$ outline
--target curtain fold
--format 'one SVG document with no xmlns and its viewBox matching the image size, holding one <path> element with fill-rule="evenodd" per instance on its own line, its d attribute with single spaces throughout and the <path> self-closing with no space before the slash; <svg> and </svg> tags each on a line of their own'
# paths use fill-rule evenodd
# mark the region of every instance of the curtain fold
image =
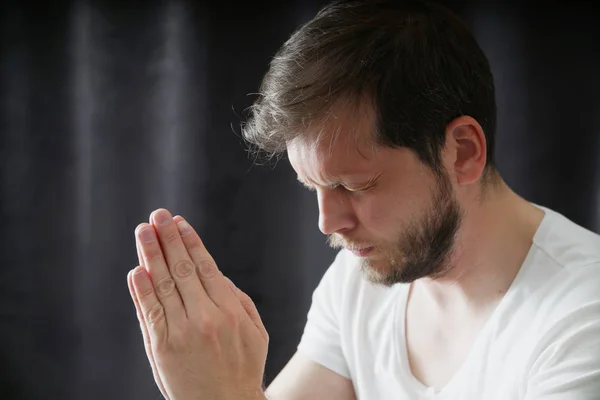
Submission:
<svg viewBox="0 0 600 400">
<path fill-rule="evenodd" d="M 251 103 L 272 56 L 297 26 L 312 17 L 325 1 L 296 1 L 277 4 L 162 0 L 158 2 L 68 1 L 48 3 L 5 2 L 0 5 L 0 333 L 0 397 L 4 399 L 139 399 L 158 398 L 126 282 L 126 273 L 137 264 L 133 231 L 155 208 L 164 207 L 187 218 L 197 229 L 222 270 L 255 300 L 271 338 L 265 381 L 270 382 L 296 349 L 314 288 L 335 254 L 318 231 L 316 198 L 299 186 L 285 157 L 276 165 L 254 166 L 240 138 L 240 117 Z M 539 204 L 549 206 L 588 228 L 599 231 L 598 203 L 600 139 L 600 33 L 595 14 L 582 2 L 549 3 L 534 9 L 515 2 L 446 2 L 467 19 L 491 61 L 496 79 L 499 119 L 496 159 L 505 179 L 518 193 Z"/>
</svg>

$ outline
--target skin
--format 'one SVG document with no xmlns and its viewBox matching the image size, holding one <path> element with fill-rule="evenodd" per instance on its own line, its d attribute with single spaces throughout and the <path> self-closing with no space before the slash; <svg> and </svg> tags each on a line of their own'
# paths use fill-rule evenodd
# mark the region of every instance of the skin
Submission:
<svg viewBox="0 0 600 400">
<path fill-rule="evenodd" d="M 429 385 L 441 386 L 450 378 L 469 348 L 478 330 L 510 286 L 524 259 L 544 213 L 515 194 L 500 178 L 483 192 L 481 180 L 486 162 L 485 135 L 480 125 L 472 117 L 462 116 L 450 122 L 445 131 L 445 143 L 441 156 L 443 176 L 436 175 L 409 150 L 384 148 L 371 143 L 373 119 L 369 109 L 353 110 L 339 108 L 315 130 L 287 144 L 289 160 L 301 181 L 316 192 L 319 205 L 319 227 L 333 246 L 373 247 L 361 262 L 366 278 L 378 284 L 389 285 L 399 282 L 411 282 L 406 318 L 407 347 L 412 371 L 416 378 Z M 224 277 L 197 235 L 181 217 L 173 218 L 167 210 L 160 209 L 151 214 L 150 223 L 141 223 L 135 231 L 140 264 L 128 276 L 129 287 L 138 315 L 147 353 L 158 386 L 167 400 L 200 399 L 265 399 L 261 387 L 268 345 L 268 335 L 250 298 Z M 442 245 L 435 241 L 441 237 L 447 238 Z"/>
<path fill-rule="evenodd" d="M 290 163 L 298 174 L 298 180 L 309 189 L 317 192 L 320 210 L 319 226 L 333 248 L 365 249 L 372 248 L 368 255 L 359 259 L 366 278 L 375 283 L 390 286 L 396 283 L 407 283 L 426 276 L 441 277 L 449 271 L 455 235 L 460 226 L 463 212 L 447 175 L 437 176 L 420 162 L 410 150 L 373 147 L 367 135 L 356 132 L 371 132 L 372 121 L 369 114 L 364 113 L 353 130 L 352 124 L 324 127 L 323 132 L 340 132 L 334 141 L 331 135 L 315 140 L 314 136 L 301 137 L 291 143 L 288 149 Z M 339 121 L 353 121 L 347 118 L 333 118 L 328 125 L 337 125 Z"/>
<path fill-rule="evenodd" d="M 518 196 L 499 178 L 484 192 L 481 182 L 486 162 L 485 135 L 480 125 L 472 117 L 462 116 L 449 123 L 445 131 L 446 141 L 441 157 L 444 175 L 441 179 L 411 151 L 405 148 L 390 148 L 373 145 L 371 139 L 373 120 L 369 111 L 362 109 L 359 113 L 342 109 L 334 110 L 334 116 L 319 126 L 319 139 L 316 133 L 296 138 L 288 146 L 289 161 L 302 183 L 317 194 L 319 206 L 319 227 L 333 246 L 353 248 L 375 247 L 373 251 L 360 260 L 368 278 L 392 284 L 392 277 L 398 277 L 406 266 L 401 256 L 392 262 L 389 255 L 420 253 L 428 249 L 407 248 L 428 220 L 448 220 L 450 205 L 458 210 L 459 216 L 454 237 L 436 266 L 422 273 L 416 272 L 402 282 L 422 282 L 439 297 L 445 297 L 444 285 L 453 286 L 448 295 L 473 292 L 466 284 L 470 277 L 494 270 L 505 272 L 509 281 L 520 265 L 524 250 L 530 246 L 532 237 L 544 213 Z M 507 269 L 507 255 L 513 265 Z M 423 247 L 434 245 L 421 240 Z M 442 198 L 449 204 L 439 204 Z"/>
<path fill-rule="evenodd" d="M 364 107 L 358 111 L 338 107 L 313 133 L 294 139 L 288 146 L 289 161 L 301 182 L 317 193 L 319 208 L 319 226 L 334 247 L 362 248 L 370 246 L 374 249 L 360 259 L 365 278 L 377 284 L 411 283 L 406 316 L 407 348 L 413 374 L 426 385 L 442 387 L 449 380 L 460 365 L 480 329 L 511 284 L 525 258 L 544 213 L 512 191 L 499 176 L 484 189 L 481 183 L 487 158 L 485 134 L 477 121 L 468 116 L 461 116 L 450 122 L 445 129 L 445 144 L 441 153 L 442 179 L 407 148 L 392 149 L 372 144 L 373 120 L 371 110 Z M 455 227 L 451 240 L 439 246 L 440 230 L 452 231 Z"/>
<path fill-rule="evenodd" d="M 197 234 L 181 216 L 173 217 L 166 209 L 158 209 L 150 215 L 150 223 L 142 223 L 136 229 L 136 243 L 141 264 L 128 274 L 129 289 L 134 302 L 144 339 L 145 347 L 157 385 L 166 400 L 265 399 L 262 389 L 262 383 L 268 344 L 268 336 L 252 300 L 221 273 Z"/>
</svg>

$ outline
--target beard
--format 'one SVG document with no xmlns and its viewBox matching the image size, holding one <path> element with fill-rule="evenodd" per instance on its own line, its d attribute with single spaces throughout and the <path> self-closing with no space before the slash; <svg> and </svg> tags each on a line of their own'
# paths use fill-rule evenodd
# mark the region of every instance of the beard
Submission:
<svg viewBox="0 0 600 400">
<path fill-rule="evenodd" d="M 426 277 L 436 279 L 444 276 L 451 268 L 450 260 L 455 244 L 456 235 L 460 227 L 463 215 L 462 209 L 454 195 L 449 179 L 444 174 L 437 177 L 431 203 L 420 216 L 410 221 L 397 235 L 396 239 L 388 243 L 382 244 L 374 244 L 375 249 L 384 254 L 381 259 L 375 260 L 365 257 L 361 257 L 361 270 L 367 280 L 373 283 L 389 287 L 397 283 L 410 283 L 418 279 Z M 328 244 L 333 248 L 343 248 L 353 242 L 336 233 L 328 236 Z"/>
</svg>

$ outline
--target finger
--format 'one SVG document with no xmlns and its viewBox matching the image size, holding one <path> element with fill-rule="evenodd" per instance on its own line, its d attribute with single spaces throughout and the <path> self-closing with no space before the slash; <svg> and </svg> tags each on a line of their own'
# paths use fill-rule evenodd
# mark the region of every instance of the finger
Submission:
<svg viewBox="0 0 600 400">
<path fill-rule="evenodd" d="M 196 272 L 196 265 L 192 260 L 182 240 L 178 229 L 170 213 L 164 209 L 158 209 L 152 213 L 150 218 L 158 234 L 160 245 L 170 273 L 173 277 L 175 281 L 177 289 L 180 295 L 188 315 L 193 312 L 202 312 L 201 307 L 208 307 L 209 313 L 214 306 L 211 300 L 205 291 Z"/>
<path fill-rule="evenodd" d="M 229 288 L 224 276 L 218 268 L 214 260 L 204 246 L 200 238 L 188 222 L 179 216 L 175 219 L 182 240 L 191 258 L 198 268 L 200 279 L 205 290 L 208 295 L 217 306 L 222 309 L 226 307 L 235 307 L 237 303 Z"/>
<path fill-rule="evenodd" d="M 231 279 L 225 276 L 225 278 L 233 294 L 235 294 L 237 298 L 237 292 L 239 290 L 234 284 L 231 280 Z"/>
<path fill-rule="evenodd" d="M 174 280 L 169 271 L 165 260 L 155 231 L 152 225 L 142 223 L 136 229 L 136 240 L 142 254 L 146 269 L 151 279 L 149 282 L 153 285 L 154 290 L 153 293 L 163 307 L 166 315 L 166 322 L 169 324 L 177 324 L 186 319 L 186 313 L 180 296 L 177 290 Z M 134 276 L 134 282 L 137 275 L 144 276 L 138 271 Z M 138 292 L 138 299 L 141 299 Z"/>
<path fill-rule="evenodd" d="M 138 262 L 140 266 L 145 267 L 145 266 L 140 246 L 137 245 L 137 240 L 136 242 L 136 247 L 138 258 Z"/>
<path fill-rule="evenodd" d="M 143 319 L 145 322 L 151 341 L 155 338 L 167 338 L 167 320 L 166 311 L 156 294 L 154 285 L 148 272 L 143 268 L 137 268 L 132 275 L 132 281 L 135 295 L 137 297 Z"/>
<path fill-rule="evenodd" d="M 269 337 L 266 328 L 265 328 L 259 313 L 254 303 L 250 297 L 236 286 L 228 277 L 225 277 L 232 291 L 234 291 L 242 306 L 254 324 L 258 329 L 263 337 L 268 341 Z"/>
<path fill-rule="evenodd" d="M 142 333 L 145 351 L 149 360 L 154 378 L 158 386 L 161 393 L 166 393 L 156 366 L 156 364 L 153 353 L 149 334 L 136 293 L 133 283 L 132 277 L 136 270 L 140 268 L 144 268 L 143 266 L 139 266 L 129 272 L 127 276 L 128 287 L 136 310 L 136 314 L 140 324 L 140 328 Z"/>
</svg>

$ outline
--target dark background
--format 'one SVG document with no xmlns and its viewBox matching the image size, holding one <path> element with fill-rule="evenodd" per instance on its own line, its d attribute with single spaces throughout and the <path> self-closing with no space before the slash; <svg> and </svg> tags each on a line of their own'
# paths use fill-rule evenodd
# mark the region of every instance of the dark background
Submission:
<svg viewBox="0 0 600 400">
<path fill-rule="evenodd" d="M 4 1 L 0 7 L 0 399 L 158 399 L 127 286 L 126 273 L 137 264 L 133 230 L 154 208 L 165 207 L 187 218 L 198 230 L 223 271 L 255 300 L 271 338 L 265 379 L 269 382 L 293 353 L 303 328 L 312 291 L 334 255 L 317 229 L 317 199 L 298 185 L 286 160 L 275 167 L 254 167 L 239 136 L 240 113 L 249 106 L 274 53 L 297 26 L 312 17 L 324 1 L 252 2 L 198 2 L 176 0 L 137 2 L 99 1 L 30 3 Z M 466 18 L 490 59 L 495 74 L 499 112 L 497 162 L 503 177 L 517 192 L 532 201 L 554 209 L 594 231 L 599 231 L 598 192 L 600 185 L 600 19 L 591 2 L 470 2 L 445 2 Z"/>
</svg>

